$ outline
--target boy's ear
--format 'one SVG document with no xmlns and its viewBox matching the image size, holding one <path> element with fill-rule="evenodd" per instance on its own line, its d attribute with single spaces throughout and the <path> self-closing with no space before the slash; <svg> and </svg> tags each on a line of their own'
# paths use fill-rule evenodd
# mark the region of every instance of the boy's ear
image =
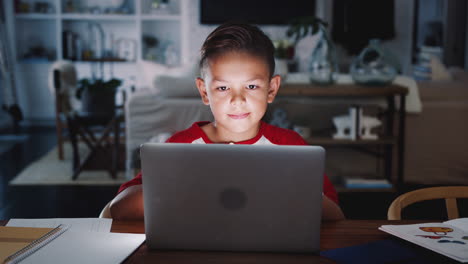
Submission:
<svg viewBox="0 0 468 264">
<path fill-rule="evenodd" d="M 281 83 L 281 79 L 280 75 L 275 75 L 271 78 L 268 93 L 268 98 L 267 102 L 271 104 L 274 100 L 277 94 Z"/>
<path fill-rule="evenodd" d="M 206 87 L 205 82 L 202 78 L 198 77 L 197 79 L 196 77 L 196 85 L 200 94 L 202 101 L 205 105 L 209 105 L 209 102 Z"/>
</svg>

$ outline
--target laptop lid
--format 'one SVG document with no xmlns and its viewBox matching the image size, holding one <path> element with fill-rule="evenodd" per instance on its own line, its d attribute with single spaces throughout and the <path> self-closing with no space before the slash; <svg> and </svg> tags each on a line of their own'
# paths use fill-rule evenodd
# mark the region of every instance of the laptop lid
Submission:
<svg viewBox="0 0 468 264">
<path fill-rule="evenodd" d="M 214 144 L 147 143 L 142 145 L 141 152 L 145 229 L 147 245 L 151 248 L 160 249 L 291 252 L 315 252 L 319 251 L 323 177 L 324 173 L 325 149 L 317 146 L 283 146 L 271 145 L 265 146 Z"/>
</svg>

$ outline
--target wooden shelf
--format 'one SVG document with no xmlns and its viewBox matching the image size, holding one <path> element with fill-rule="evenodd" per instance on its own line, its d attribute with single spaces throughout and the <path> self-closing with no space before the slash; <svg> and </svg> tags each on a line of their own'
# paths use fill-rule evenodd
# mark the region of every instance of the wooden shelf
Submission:
<svg viewBox="0 0 468 264">
<path fill-rule="evenodd" d="M 86 59 L 77 61 L 75 61 L 79 63 L 79 62 L 83 63 L 90 62 L 135 62 L 133 61 L 129 61 L 125 59 L 119 58 L 105 58 L 101 59 L 95 58 L 90 58 L 92 59 Z"/>
<path fill-rule="evenodd" d="M 387 188 L 347 188 L 343 186 L 338 186 L 340 185 L 336 186 L 336 191 L 339 193 L 343 193 L 362 192 L 397 192 L 397 190 L 395 187 Z"/>
<path fill-rule="evenodd" d="M 323 133 L 315 137 L 305 139 L 308 144 L 313 145 L 345 147 L 352 148 L 367 154 L 371 154 L 383 161 L 383 174 L 376 177 L 381 177 L 394 179 L 391 187 L 384 186 L 368 188 L 348 188 L 340 185 L 337 189 L 341 192 L 395 192 L 401 185 L 404 181 L 404 143 L 406 106 L 405 102 L 405 98 L 408 93 L 408 88 L 404 86 L 393 84 L 379 86 L 375 86 L 362 85 L 354 83 L 336 83 L 329 85 L 318 85 L 310 83 L 285 83 L 278 92 L 278 98 L 288 99 L 292 98 L 297 99 L 321 99 L 319 101 L 323 101 L 341 99 L 340 104 L 344 102 L 346 104 L 356 99 L 372 102 L 378 99 L 385 102 L 387 109 L 384 113 L 383 119 L 384 131 L 382 131 L 383 136 L 376 140 L 361 140 L 335 139 L 331 137 L 329 133 L 325 134 Z M 380 151 L 375 151 L 370 148 L 379 146 L 385 147 Z M 398 116 L 396 108 L 396 104 L 399 103 Z M 396 132 L 395 126 L 398 126 L 398 132 Z"/>
<path fill-rule="evenodd" d="M 315 137 L 313 138 L 305 139 L 308 144 L 313 145 L 394 145 L 398 142 L 397 141 L 396 139 L 388 138 L 383 138 L 375 140 L 364 140 L 360 139 L 358 140 L 340 139 L 336 139 L 329 137 Z"/>
<path fill-rule="evenodd" d="M 33 13 L 19 13 L 21 14 L 16 14 L 15 17 L 16 19 L 25 20 L 49 20 L 56 19 L 57 15 L 58 14 L 51 14 Z"/>
<path fill-rule="evenodd" d="M 73 13 L 75 14 L 68 13 L 70 14 L 63 14 L 62 13 L 61 18 L 65 20 L 75 20 L 79 21 L 83 20 L 96 21 L 130 21 L 135 20 L 135 15 L 131 14 L 81 14 Z"/>
<path fill-rule="evenodd" d="M 178 21 L 182 18 L 181 17 L 180 15 L 166 14 L 164 15 L 151 14 L 147 15 L 141 15 L 141 19 L 144 21 Z"/>
<path fill-rule="evenodd" d="M 369 86 L 354 84 L 333 84 L 324 86 L 320 86 L 308 83 L 302 84 L 286 84 L 279 89 L 278 94 L 280 96 L 296 96 L 300 95 L 304 96 L 323 97 L 376 97 L 400 95 L 406 95 L 409 90 L 405 87 L 393 84 L 382 86 Z"/>
</svg>

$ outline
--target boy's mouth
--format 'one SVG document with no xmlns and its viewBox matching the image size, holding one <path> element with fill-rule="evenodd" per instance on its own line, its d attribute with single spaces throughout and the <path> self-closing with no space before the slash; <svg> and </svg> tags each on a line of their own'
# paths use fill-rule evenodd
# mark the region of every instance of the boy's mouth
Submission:
<svg viewBox="0 0 468 264">
<path fill-rule="evenodd" d="M 244 113 L 240 114 L 228 114 L 229 117 L 233 119 L 243 119 L 249 116 L 251 114 L 249 113 Z"/>
</svg>

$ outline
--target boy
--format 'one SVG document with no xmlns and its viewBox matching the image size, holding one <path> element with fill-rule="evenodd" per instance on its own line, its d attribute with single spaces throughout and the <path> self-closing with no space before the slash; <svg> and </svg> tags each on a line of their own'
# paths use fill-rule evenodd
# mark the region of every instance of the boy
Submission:
<svg viewBox="0 0 468 264">
<path fill-rule="evenodd" d="M 274 70 L 274 48 L 270 39 L 257 27 L 245 24 L 231 23 L 226 23 L 215 29 L 207 38 L 202 46 L 200 64 L 201 78 L 196 78 L 196 84 L 204 104 L 210 106 L 215 122 L 196 122 L 189 128 L 174 135 L 166 141 L 171 143 L 197 143 L 208 144 L 215 143 L 248 144 L 304 145 L 308 144 L 298 134 L 293 131 L 272 126 L 261 120 L 266 111 L 268 103 L 272 103 L 278 91 L 282 79 L 279 75 L 273 76 Z M 133 179 L 120 187 L 119 192 L 110 205 L 111 214 L 114 219 L 143 219 L 143 207 L 142 196 L 141 173 Z M 337 194 L 326 175 L 324 176 L 323 219 L 344 219 L 343 213 L 337 204 Z"/>
</svg>

